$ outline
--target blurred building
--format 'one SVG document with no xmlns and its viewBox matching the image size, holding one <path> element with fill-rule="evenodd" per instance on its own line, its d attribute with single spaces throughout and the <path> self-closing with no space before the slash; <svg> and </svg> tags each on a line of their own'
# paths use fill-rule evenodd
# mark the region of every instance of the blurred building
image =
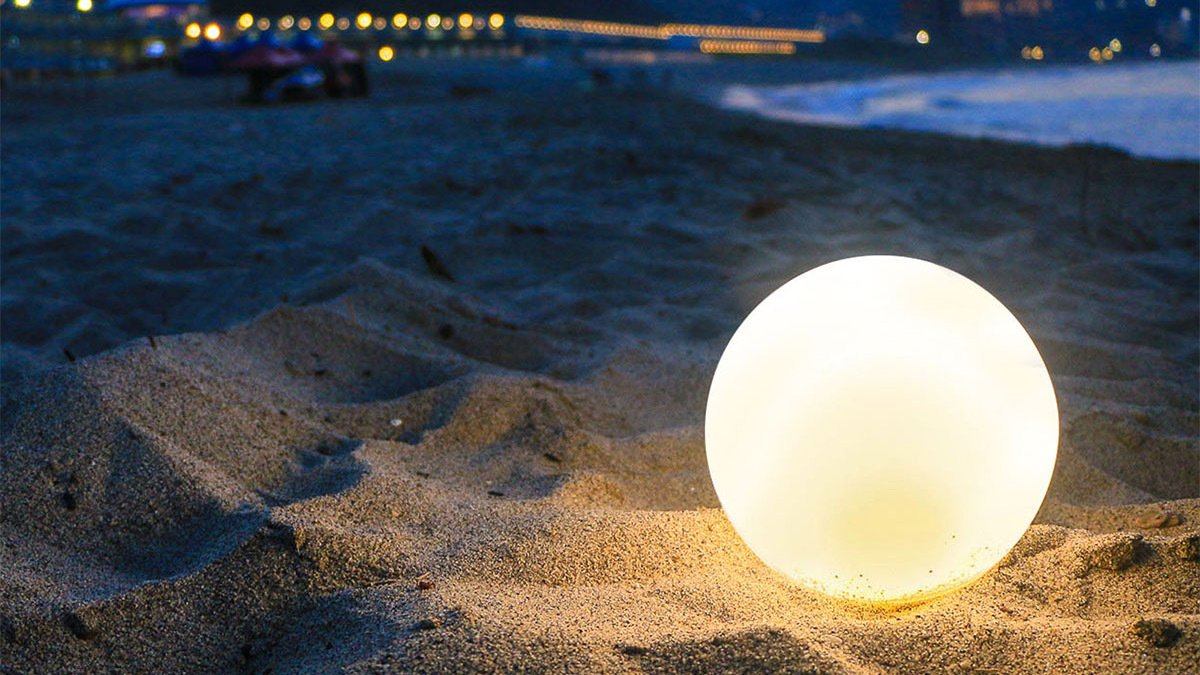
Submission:
<svg viewBox="0 0 1200 675">
<path fill-rule="evenodd" d="M 174 53 L 181 35 L 181 25 L 207 15 L 206 0 L 0 0 L 0 67 L 5 78 L 45 79 L 66 76 L 93 75 L 167 63 Z"/>
</svg>

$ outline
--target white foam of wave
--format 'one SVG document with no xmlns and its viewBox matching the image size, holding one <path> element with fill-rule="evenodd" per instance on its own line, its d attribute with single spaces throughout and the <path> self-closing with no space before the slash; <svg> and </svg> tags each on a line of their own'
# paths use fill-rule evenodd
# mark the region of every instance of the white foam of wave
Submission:
<svg viewBox="0 0 1200 675">
<path fill-rule="evenodd" d="M 894 76 L 875 80 L 775 87 L 730 86 L 723 93 L 722 106 L 753 111 L 768 117 L 799 122 L 847 126 L 899 128 L 1056 145 L 1091 143 L 1118 147 L 1144 157 L 1200 159 L 1200 62 L 1156 62 L 1152 63 L 1096 66 L 1047 67 L 1036 71 L 1025 70 Z"/>
</svg>

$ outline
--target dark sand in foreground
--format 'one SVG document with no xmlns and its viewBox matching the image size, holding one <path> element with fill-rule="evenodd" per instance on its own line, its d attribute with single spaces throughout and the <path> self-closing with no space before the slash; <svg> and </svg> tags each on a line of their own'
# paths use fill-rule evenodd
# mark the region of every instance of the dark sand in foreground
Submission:
<svg viewBox="0 0 1200 675">
<path fill-rule="evenodd" d="M 3 413 L 0 500 L 0 663 L 17 672 L 640 670 L 879 672 L 1189 672 L 1200 662 L 1200 509 L 1197 164 L 1138 161 L 1107 150 L 1055 150 L 902 133 L 794 127 L 722 112 L 662 92 L 589 90 L 517 65 L 462 69 L 398 66 L 381 71 L 374 99 L 271 108 L 235 107 L 221 82 L 184 82 L 159 73 L 94 84 L 92 97 L 64 105 L 43 95 L 5 99 L 3 147 Z M 843 606 L 784 581 L 747 552 L 719 510 L 706 470 L 701 423 L 708 380 L 727 338 L 756 302 L 793 275 L 835 258 L 868 253 L 898 253 L 930 259 L 974 278 L 1011 308 L 1041 348 L 1059 395 L 1063 437 L 1050 494 L 1034 526 L 1000 566 L 964 590 L 905 610 Z"/>
</svg>

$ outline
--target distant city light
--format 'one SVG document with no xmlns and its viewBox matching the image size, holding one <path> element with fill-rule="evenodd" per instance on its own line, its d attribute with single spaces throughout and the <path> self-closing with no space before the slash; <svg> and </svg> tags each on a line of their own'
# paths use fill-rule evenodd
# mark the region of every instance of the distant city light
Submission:
<svg viewBox="0 0 1200 675">
<path fill-rule="evenodd" d="M 295 23 L 294 18 L 290 15 L 285 15 L 278 20 L 277 26 L 282 30 L 287 30 L 291 28 Z"/>
<path fill-rule="evenodd" d="M 329 13 L 324 13 L 318 19 L 318 24 L 321 29 L 328 30 L 334 25 L 335 20 L 333 15 Z"/>
<path fill-rule="evenodd" d="M 406 14 L 402 13 L 396 13 L 392 19 L 392 23 L 395 28 L 401 29 L 406 27 L 408 23 L 408 18 Z"/>
<path fill-rule="evenodd" d="M 1096 47 L 1092 47 L 1088 53 L 1089 59 L 1094 62 L 1100 62 L 1102 59 L 1102 54 L 1100 49 Z"/>
<path fill-rule="evenodd" d="M 915 36 L 916 42 L 922 45 L 926 45 L 930 42 L 930 38 L 929 34 L 926 30 L 922 29 L 917 32 Z"/>
<path fill-rule="evenodd" d="M 271 23 L 269 19 L 265 17 L 260 17 L 256 23 L 256 27 L 261 31 L 265 31 L 269 29 L 271 25 Z"/>
<path fill-rule="evenodd" d="M 1191 10 L 1186 7 L 1180 9 L 1180 20 L 1186 23 L 1191 21 L 1192 15 Z"/>
<path fill-rule="evenodd" d="M 1030 54 L 1033 60 L 1043 60 L 1044 56 L 1044 52 L 1042 47 L 1036 45 L 1030 50 Z"/>
<path fill-rule="evenodd" d="M 387 19 L 381 16 L 375 18 L 372 24 L 375 30 L 382 30 L 386 28 L 388 24 Z"/>
<path fill-rule="evenodd" d="M 699 43 L 700 52 L 708 54 L 770 54 L 783 55 L 794 54 L 796 50 L 795 45 L 789 42 L 773 42 L 738 40 L 719 40 L 701 39 Z"/>
<path fill-rule="evenodd" d="M 1114 53 L 1112 49 L 1106 46 L 1101 52 L 1103 60 L 1107 61 L 1111 61 L 1114 57 Z"/>
<path fill-rule="evenodd" d="M 29 7 L 31 4 L 31 0 L 14 0 L 15 6 L 23 9 Z"/>
<path fill-rule="evenodd" d="M 336 22 L 336 26 L 338 30 L 343 31 L 347 30 L 350 26 L 350 20 L 346 17 L 339 17 Z"/>
<path fill-rule="evenodd" d="M 1162 52 L 1160 45 L 1155 43 L 1150 46 L 1149 51 L 1150 55 L 1154 58 L 1160 57 Z"/>
<path fill-rule="evenodd" d="M 420 18 L 416 17 L 411 17 L 408 22 L 408 26 L 410 30 L 416 30 L 420 28 L 421 24 Z"/>
<path fill-rule="evenodd" d="M 204 34 L 207 39 L 213 41 L 218 40 L 221 36 L 221 27 L 215 23 L 210 23 L 205 27 Z"/>
<path fill-rule="evenodd" d="M 460 28 L 465 29 L 469 29 L 473 24 L 473 18 L 471 14 L 467 13 L 461 13 L 458 18 L 458 24 Z"/>
<path fill-rule="evenodd" d="M 384 62 L 388 62 L 392 60 L 394 56 L 394 50 L 391 46 L 385 45 L 379 48 L 378 53 L 378 58 Z"/>
<path fill-rule="evenodd" d="M 239 29 L 244 31 L 254 25 L 254 17 L 249 13 L 244 13 L 239 16 L 236 24 Z"/>
<path fill-rule="evenodd" d="M 145 45 L 144 52 L 145 56 L 152 58 L 160 58 L 164 56 L 166 52 L 166 44 L 160 39 L 155 39 L 150 41 Z"/>
<path fill-rule="evenodd" d="M 76 6 L 78 11 L 86 13 L 92 10 L 93 6 L 93 0 L 77 0 Z"/>
<path fill-rule="evenodd" d="M 1110 41 L 1109 46 L 1112 50 L 1114 52 L 1118 53 L 1122 51 L 1122 44 L 1119 39 L 1114 38 Z"/>
<path fill-rule="evenodd" d="M 367 29 L 372 23 L 372 15 L 366 12 L 361 12 L 356 19 L 356 26 L 360 29 Z"/>
<path fill-rule="evenodd" d="M 433 29 L 437 29 L 441 24 L 442 20 L 439 14 L 430 14 L 426 20 L 426 27 Z"/>
<path fill-rule="evenodd" d="M 1021 51 L 1021 55 L 1022 59 L 1027 60 L 1031 59 L 1031 48 L 1027 45 L 1022 47 Z"/>
<path fill-rule="evenodd" d="M 185 35 L 189 38 L 195 39 L 200 37 L 202 33 L 202 27 L 197 23 L 189 23 L 185 29 Z M 29 0 L 23 0 L 28 4 Z M 16 0 L 19 2 L 22 0 Z"/>
<path fill-rule="evenodd" d="M 1157 0 L 1145 0 L 1145 4 L 1149 7 L 1155 7 L 1157 3 Z"/>
<path fill-rule="evenodd" d="M 494 30 L 497 30 L 503 27 L 504 23 L 504 18 L 501 14 L 495 13 L 489 17 L 488 22 L 489 27 Z"/>
<path fill-rule="evenodd" d="M 305 31 L 309 30 L 311 28 L 312 24 L 311 20 L 307 17 L 303 17 L 298 20 L 296 25 L 300 30 Z"/>
</svg>

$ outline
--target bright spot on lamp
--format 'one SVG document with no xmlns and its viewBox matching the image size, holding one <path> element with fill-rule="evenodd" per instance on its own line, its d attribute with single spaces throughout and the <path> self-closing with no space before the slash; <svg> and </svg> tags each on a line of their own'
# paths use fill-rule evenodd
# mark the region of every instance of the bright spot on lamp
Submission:
<svg viewBox="0 0 1200 675">
<path fill-rule="evenodd" d="M 1040 508 L 1056 461 L 1059 415 L 1053 387 L 1039 352 L 1017 319 L 991 294 L 967 278 L 933 263 L 891 255 L 843 259 L 808 271 L 775 290 L 752 311 L 733 335 L 717 366 L 706 407 L 705 444 L 712 481 L 728 518 L 750 549 L 770 567 L 804 586 L 841 598 L 877 603 L 901 603 L 925 599 L 972 581 L 994 566 L 1019 540 Z"/>
</svg>

